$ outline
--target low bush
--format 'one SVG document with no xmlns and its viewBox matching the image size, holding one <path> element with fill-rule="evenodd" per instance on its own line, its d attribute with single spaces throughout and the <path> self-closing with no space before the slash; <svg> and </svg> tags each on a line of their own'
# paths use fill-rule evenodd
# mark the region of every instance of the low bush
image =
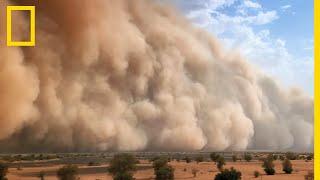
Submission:
<svg viewBox="0 0 320 180">
<path fill-rule="evenodd" d="M 244 156 L 244 159 L 248 162 L 249 162 L 253 159 L 251 154 L 246 153 Z"/>
<path fill-rule="evenodd" d="M 136 165 L 138 162 L 134 156 L 130 154 L 116 154 L 110 162 L 110 167 L 109 165 L 108 171 L 113 177 L 116 180 L 128 180 L 133 179 L 133 172 L 136 171 Z"/>
<path fill-rule="evenodd" d="M 173 180 L 174 178 L 174 169 L 169 165 L 168 164 L 168 158 L 165 157 L 161 157 L 159 158 L 153 162 L 154 173 L 156 176 L 156 180 Z"/>
<path fill-rule="evenodd" d="M 260 172 L 258 171 L 254 171 L 254 177 L 257 178 L 260 176 Z"/>
<path fill-rule="evenodd" d="M 116 173 L 113 177 L 114 180 L 134 180 L 132 172 L 125 172 L 121 173 Z"/>
<path fill-rule="evenodd" d="M 283 168 L 283 171 L 287 174 L 291 174 L 293 170 L 291 161 L 289 159 L 285 159 L 287 160 L 284 160 L 282 164 Z"/>
<path fill-rule="evenodd" d="M 264 160 L 262 167 L 263 167 L 266 174 L 269 175 L 274 175 L 275 173 L 274 165 L 273 160 L 274 159 L 268 158 Z"/>
<path fill-rule="evenodd" d="M 155 171 L 159 170 L 160 168 L 166 166 L 168 163 L 168 159 L 165 157 L 161 157 L 159 158 L 153 162 L 153 167 Z"/>
<path fill-rule="evenodd" d="M 216 164 L 217 162 L 217 167 L 221 172 L 223 170 L 223 166 L 226 164 L 225 161 L 224 157 L 223 156 L 219 156 L 219 159 L 218 157 Z"/>
<path fill-rule="evenodd" d="M 231 170 L 227 169 L 226 169 L 222 171 L 215 176 L 215 180 L 241 180 L 241 172 L 238 171 L 233 168 L 229 169 Z"/>
<path fill-rule="evenodd" d="M 77 178 L 78 171 L 78 167 L 75 165 L 68 165 L 64 166 L 57 171 L 57 175 L 59 180 L 76 180 Z"/>
<path fill-rule="evenodd" d="M 160 167 L 156 172 L 155 170 L 156 180 L 173 180 L 174 178 L 174 170 L 171 166 L 167 165 L 163 167 Z"/>
<path fill-rule="evenodd" d="M 216 162 L 220 156 L 219 154 L 213 152 L 213 153 L 210 154 L 210 159 L 214 162 Z"/>
</svg>

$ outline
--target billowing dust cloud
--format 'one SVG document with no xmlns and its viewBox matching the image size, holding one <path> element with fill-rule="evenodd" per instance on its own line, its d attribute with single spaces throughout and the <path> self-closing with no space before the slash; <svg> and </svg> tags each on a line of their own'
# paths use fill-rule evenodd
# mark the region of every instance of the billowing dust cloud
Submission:
<svg viewBox="0 0 320 180">
<path fill-rule="evenodd" d="M 38 2 L 36 11 L 37 15 L 37 46 L 32 48 L 7 47 L 1 41 L 0 52 L 0 150 L 4 152 L 39 151 L 64 151 L 163 150 L 173 151 L 180 150 L 238 150 L 253 149 L 276 150 L 310 150 L 313 146 L 313 99 L 296 89 L 284 89 L 272 79 L 264 75 L 251 66 L 236 52 L 225 51 L 215 37 L 195 27 L 171 8 L 165 5 L 161 5 L 149 0 L 51 0 Z M 28 15 L 16 12 L 13 26 L 17 29 L 16 38 L 28 38 Z M 5 26 L 0 26 L 0 39 L 5 40 Z M 5 22 L 5 11 L 0 11 L 1 23 Z M 0 7 L 4 10 L 6 5 L 15 3 L 2 1 Z"/>
</svg>

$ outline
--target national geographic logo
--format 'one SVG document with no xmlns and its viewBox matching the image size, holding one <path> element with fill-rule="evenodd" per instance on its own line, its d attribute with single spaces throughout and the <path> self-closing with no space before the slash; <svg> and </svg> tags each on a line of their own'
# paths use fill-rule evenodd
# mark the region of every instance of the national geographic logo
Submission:
<svg viewBox="0 0 320 180">
<path fill-rule="evenodd" d="M 35 26 L 36 22 L 35 21 L 35 6 L 7 6 L 6 17 L 7 15 L 7 46 L 15 47 L 30 46 L 35 46 L 35 41 L 36 37 Z M 13 11 L 28 11 L 26 12 L 30 13 L 30 37 L 28 41 L 13 41 L 12 38 L 12 15 Z"/>
</svg>

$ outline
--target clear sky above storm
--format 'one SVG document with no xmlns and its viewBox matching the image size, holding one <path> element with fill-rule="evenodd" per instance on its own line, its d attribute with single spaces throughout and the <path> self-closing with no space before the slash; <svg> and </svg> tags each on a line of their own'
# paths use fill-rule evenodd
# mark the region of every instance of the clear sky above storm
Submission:
<svg viewBox="0 0 320 180">
<path fill-rule="evenodd" d="M 287 85 L 299 87 L 303 89 L 311 95 L 313 94 L 313 0 L 215 0 L 192 0 L 188 1 L 182 0 L 175 0 L 174 2 L 178 8 L 184 12 L 194 23 L 213 32 L 221 39 L 228 48 L 236 49 L 247 57 L 249 61 L 262 68 L 262 70 L 275 77 Z"/>
</svg>

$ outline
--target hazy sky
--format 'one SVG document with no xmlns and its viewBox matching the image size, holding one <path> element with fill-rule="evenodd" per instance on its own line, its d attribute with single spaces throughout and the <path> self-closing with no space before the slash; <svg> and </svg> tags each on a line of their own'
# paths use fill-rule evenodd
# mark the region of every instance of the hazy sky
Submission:
<svg viewBox="0 0 320 180">
<path fill-rule="evenodd" d="M 250 61 L 261 68 L 265 72 L 275 77 L 288 86 L 296 86 L 302 88 L 311 95 L 313 95 L 313 0 L 187 0 L 173 0 L 177 7 L 185 13 L 196 24 L 213 32 L 223 41 L 227 48 L 237 49 Z"/>
</svg>

